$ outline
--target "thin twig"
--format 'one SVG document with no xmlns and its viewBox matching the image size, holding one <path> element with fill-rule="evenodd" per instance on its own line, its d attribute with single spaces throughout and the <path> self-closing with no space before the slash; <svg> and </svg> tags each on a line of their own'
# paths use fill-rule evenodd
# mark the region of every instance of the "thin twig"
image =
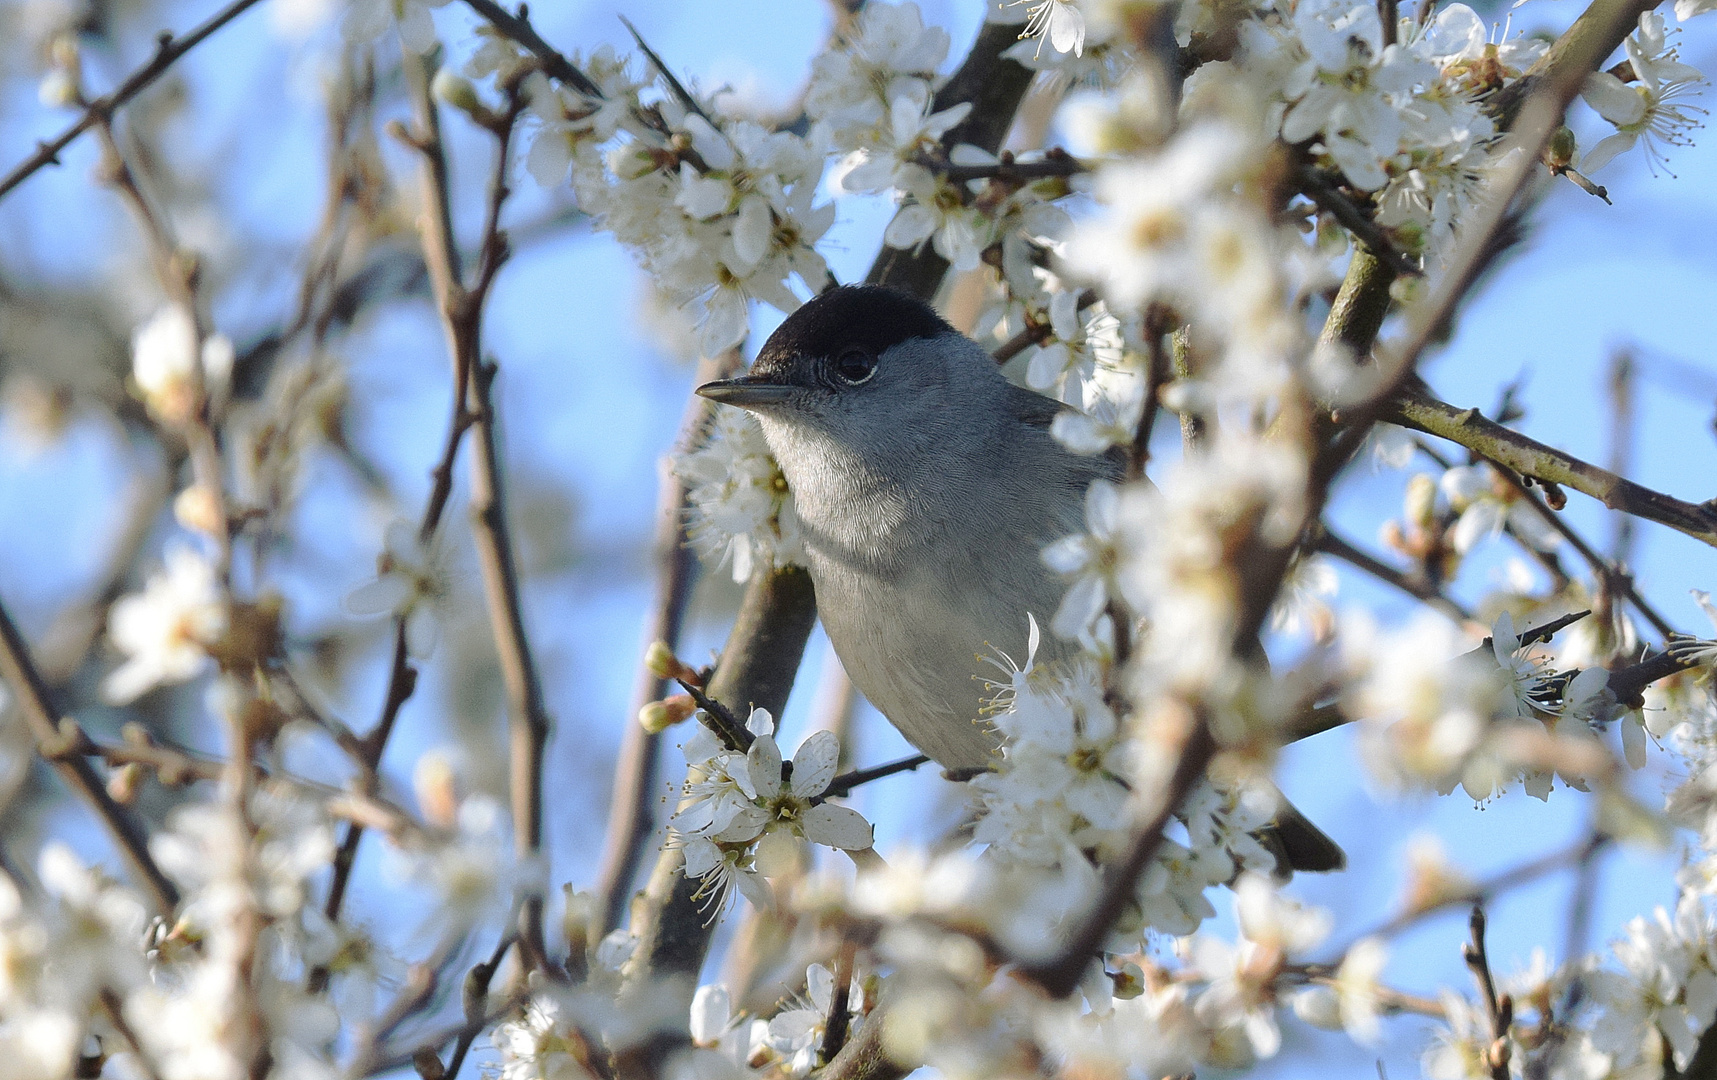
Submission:
<svg viewBox="0 0 1717 1080">
<path fill-rule="evenodd" d="M 488 21 L 506 36 L 533 53 L 542 64 L 544 73 L 555 80 L 568 84 L 586 96 L 600 100 L 604 98 L 601 89 L 562 54 L 547 43 L 531 25 L 527 15 L 514 16 L 492 0 L 466 0 L 467 5 Z"/>
<path fill-rule="evenodd" d="M 407 141 L 419 152 L 423 163 L 422 246 L 452 359 L 457 391 L 463 392 L 474 433 L 471 502 L 478 559 L 484 581 L 491 625 L 508 702 L 511 735 L 510 782 L 515 840 L 520 860 L 537 860 L 542 850 L 543 751 L 551 728 L 541 683 L 524 624 L 516 560 L 507 520 L 493 394 L 497 366 L 480 358 L 482 304 L 508 249 L 498 218 L 509 191 L 506 181 L 513 129 L 526 104 L 519 71 L 504 83 L 505 108 L 488 127 L 496 140 L 495 164 L 490 178 L 477 269 L 468 285 L 461 271 L 453 229 L 447 160 L 427 62 L 407 51 L 405 60 L 416 124 Z M 527 966 L 554 972 L 544 945 L 542 896 L 526 896 L 520 910 L 519 944 Z"/>
<path fill-rule="evenodd" d="M 1346 228 L 1378 258 L 1400 275 L 1419 277 L 1423 272 L 1417 264 L 1399 251 L 1379 225 L 1309 165 L 1302 165 L 1294 175 L 1301 192 Z"/>
<path fill-rule="evenodd" d="M 157 865 L 149 852 L 147 833 L 134 816 L 111 797 L 90 763 L 81 756 L 66 756 L 58 752 L 60 739 L 59 724 L 46 686 L 30 656 L 28 648 L 4 606 L 0 602 L 0 677 L 11 686 L 39 751 L 72 791 L 94 811 L 145 893 L 152 909 L 159 915 L 171 915 L 179 900 L 179 892 Z"/>
<path fill-rule="evenodd" d="M 445 1080 L 456 1080 L 469 1050 L 482 1028 L 470 1025 L 485 1019 L 488 990 L 497 969 L 514 942 L 514 935 L 509 933 L 504 935 L 488 959 L 474 965 L 467 975 L 462 991 L 462 1002 L 468 1026 L 460 1032 L 445 1071 Z"/>
<path fill-rule="evenodd" d="M 96 124 L 110 121 L 116 111 L 152 83 L 181 57 L 246 10 L 256 4 L 259 0 L 234 0 L 181 38 L 176 38 L 166 30 L 157 36 L 156 52 L 150 61 L 132 73 L 113 91 L 86 104 L 80 118 L 53 140 L 39 143 L 37 150 L 0 180 L 0 199 L 35 172 L 50 164 L 58 164 L 58 154 L 79 136 Z"/>
<path fill-rule="evenodd" d="M 664 696 L 668 681 L 640 663 L 617 762 L 602 863 L 594 892 L 602 935 L 620 926 L 627 897 L 654 827 L 652 778 L 660 753 L 661 737 L 634 721 L 643 706 Z M 685 613 L 699 566 L 686 534 L 688 504 L 686 484 L 673 472 L 670 459 L 662 460 L 653 548 L 657 594 L 644 633 L 644 646 L 660 640 L 677 651 Z M 697 395 L 689 395 L 675 444 L 676 451 L 689 451 L 709 422 L 715 404 Z M 701 361 L 697 374 L 697 384 L 726 377 L 743 360 L 738 349 L 729 349 L 718 358 Z"/>
<path fill-rule="evenodd" d="M 1462 947 L 1462 955 L 1478 986 L 1490 1026 L 1491 1042 L 1484 1052 L 1484 1064 L 1489 1070 L 1492 1080 L 1508 1080 L 1510 1052 L 1508 1034 L 1513 1018 L 1512 998 L 1505 993 L 1499 995 L 1490 968 L 1484 939 L 1486 923 L 1482 905 L 1475 902 L 1469 920 L 1471 941 Z"/>
<path fill-rule="evenodd" d="M 1368 937 L 1394 937 L 1433 914 L 1452 908 L 1492 902 L 1502 894 L 1563 868 L 1581 865 L 1610 844 L 1612 839 L 1601 833 L 1592 833 L 1570 846 L 1524 863 L 1463 889 L 1403 912 L 1369 930 L 1354 936 L 1355 941 Z"/>
<path fill-rule="evenodd" d="M 645 41 L 633 23 L 625 15 L 619 15 L 620 20 L 630 33 L 639 48 L 668 85 L 671 92 L 684 108 L 708 122 L 713 127 L 714 123 L 697 100 L 685 87 L 661 58 Z"/>
<path fill-rule="evenodd" d="M 1106 867 L 1097 899 L 1081 918 L 1065 945 L 1052 957 L 1040 963 L 1023 966 L 1020 973 L 1058 998 L 1070 993 L 1127 905 L 1131 903 L 1139 880 L 1164 840 L 1164 829 L 1174 812 L 1204 775 L 1217 747 L 1203 718 L 1188 710 L 1175 719 L 1182 730 L 1167 735 L 1161 750 L 1176 760 L 1175 771 L 1159 791 L 1148 793 L 1151 800 L 1131 830 L 1124 856 Z"/>
<path fill-rule="evenodd" d="M 825 799 L 845 797 L 856 787 L 899 773 L 914 770 L 931 761 L 926 755 L 917 754 L 866 769 L 855 770 L 839 775 L 832 779 L 827 789 L 822 793 L 821 798 Z"/>
<path fill-rule="evenodd" d="M 1317 550 L 1347 563 L 1425 603 L 1458 622 L 1472 621 L 1473 617 L 1462 605 L 1450 598 L 1419 576 L 1400 571 L 1358 548 L 1332 532 L 1326 522 L 1313 546 Z"/>
<path fill-rule="evenodd" d="M 1054 334 L 1051 325 L 1046 322 L 1032 322 L 993 351 L 991 355 L 998 365 L 1004 364 L 1031 346 L 1040 344 Z M 1087 288 L 1080 293 L 1077 302 L 1076 311 L 1082 311 L 1098 300 L 1096 292 Z"/>
<path fill-rule="evenodd" d="M 1093 166 L 1076 158 L 1059 148 L 1051 148 L 1039 159 L 1023 162 L 1016 160 L 1011 152 L 1004 151 L 995 163 L 967 165 L 950 164 L 939 170 L 951 183 L 960 184 L 979 179 L 994 179 L 1003 183 L 1022 186 L 1035 179 L 1069 177 L 1090 171 Z"/>
<path fill-rule="evenodd" d="M 1497 468 L 1523 500 L 1582 556 L 1597 578 L 1601 590 L 1608 592 L 1618 591 L 1627 598 L 1667 642 L 1678 636 L 1677 632 L 1637 591 L 1630 576 L 1603 557 L 1536 493 L 1529 488 L 1514 471 L 1505 467 Z"/>
<path fill-rule="evenodd" d="M 196 483 L 208 494 L 215 511 L 216 573 L 224 592 L 228 591 L 232 556 L 232 528 L 225 488 L 224 471 L 201 354 L 211 332 L 199 301 L 200 268 L 195 254 L 180 247 L 165 217 L 155 209 L 118 143 L 110 116 L 102 115 L 95 122 L 104 150 L 102 179 L 122 197 L 145 235 L 157 279 L 167 297 L 191 319 L 194 330 L 192 356 L 197 359 L 188 366 L 191 400 L 187 414 L 180 418 Z"/>
<path fill-rule="evenodd" d="M 857 944 L 850 940 L 843 940 L 836 957 L 831 998 L 822 1043 L 819 1049 L 819 1062 L 826 1063 L 833 1060 L 845 1045 L 850 1021 L 850 987 L 853 979 Z"/>
<path fill-rule="evenodd" d="M 360 782 L 364 791 L 373 792 L 377 785 L 376 770 L 401 708 L 414 692 L 417 681 L 417 669 L 408 662 L 405 619 L 396 616 L 394 628 L 394 644 L 386 697 L 377 724 L 361 741 L 361 752 L 356 761 L 361 770 Z M 355 820 L 347 824 L 333 861 L 330 886 L 322 911 L 331 924 L 338 922 L 352 871 L 365 826 Z M 308 978 L 308 988 L 313 994 L 326 988 L 329 975 L 327 966 L 312 968 Z"/>
</svg>

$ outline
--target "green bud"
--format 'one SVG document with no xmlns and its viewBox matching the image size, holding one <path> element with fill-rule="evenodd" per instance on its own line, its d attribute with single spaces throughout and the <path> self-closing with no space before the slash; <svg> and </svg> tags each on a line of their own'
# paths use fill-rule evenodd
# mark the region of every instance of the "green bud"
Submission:
<svg viewBox="0 0 1717 1080">
<path fill-rule="evenodd" d="M 1563 125 L 1552 134 L 1545 152 L 1545 163 L 1553 169 L 1565 169 L 1573 166 L 1577 150 L 1576 136 L 1569 127 Z"/>
<path fill-rule="evenodd" d="M 486 122 L 489 112 L 480 100 L 475 87 L 471 82 L 448 68 L 444 67 L 437 71 L 432 83 L 432 93 L 441 101 L 464 112 L 480 123 Z"/>
</svg>

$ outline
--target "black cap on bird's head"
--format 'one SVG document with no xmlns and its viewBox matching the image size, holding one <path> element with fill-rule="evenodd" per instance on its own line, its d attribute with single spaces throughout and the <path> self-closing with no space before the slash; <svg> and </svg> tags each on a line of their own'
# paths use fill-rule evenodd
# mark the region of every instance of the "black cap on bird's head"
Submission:
<svg viewBox="0 0 1717 1080">
<path fill-rule="evenodd" d="M 714 401 L 749 408 L 764 408 L 785 403 L 809 388 L 835 390 L 865 384 L 874 373 L 878 359 L 891 347 L 912 339 L 929 338 L 957 332 L 927 304 L 908 292 L 878 284 L 837 287 L 806 302 L 777 328 L 759 352 L 748 376 L 703 384 L 695 392 Z"/>
</svg>

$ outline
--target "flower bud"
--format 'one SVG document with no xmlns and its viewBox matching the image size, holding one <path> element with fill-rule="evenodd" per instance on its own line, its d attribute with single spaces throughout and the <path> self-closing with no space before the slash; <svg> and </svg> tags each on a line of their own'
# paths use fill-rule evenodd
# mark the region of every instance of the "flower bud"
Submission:
<svg viewBox="0 0 1717 1080">
<path fill-rule="evenodd" d="M 1546 165 L 1553 170 L 1561 170 L 1569 168 L 1574 164 L 1577 153 L 1577 142 L 1574 134 L 1568 126 L 1563 125 L 1552 134 L 1546 148 L 1544 158 Z"/>
<path fill-rule="evenodd" d="M 80 90 L 76 76 L 64 69 L 56 68 L 46 73 L 38 86 L 38 100 L 45 108 L 70 108 L 79 105 Z"/>
<path fill-rule="evenodd" d="M 592 928 L 597 925 L 596 897 L 591 892 L 574 890 L 571 885 L 563 885 L 564 908 L 562 918 L 562 931 L 571 953 L 582 956 L 588 948 Z"/>
<path fill-rule="evenodd" d="M 129 805 L 134 802 L 140 790 L 145 774 L 143 766 L 136 762 L 129 762 L 112 771 L 106 785 L 107 792 L 114 801 L 122 805 Z"/>
<path fill-rule="evenodd" d="M 644 729 L 653 734 L 658 734 L 692 716 L 696 711 L 696 705 L 689 695 L 679 694 L 660 701 L 651 702 L 642 707 L 638 715 L 639 722 Z"/>
<path fill-rule="evenodd" d="M 423 755 L 417 762 L 413 775 L 413 784 L 421 812 L 432 825 L 444 829 L 452 829 L 458 815 L 457 777 L 452 763 L 443 752 L 431 752 Z"/>
<path fill-rule="evenodd" d="M 1427 474 L 1421 473 L 1413 476 L 1408 483 L 1404 500 L 1404 516 L 1409 523 L 1422 530 L 1430 528 L 1435 518 L 1436 502 L 1438 491 L 1436 482 Z"/>
<path fill-rule="evenodd" d="M 465 113 L 480 124 L 489 121 L 489 111 L 482 103 L 473 84 L 467 79 L 445 66 L 436 72 L 431 87 L 432 93 L 441 101 Z"/>
<path fill-rule="evenodd" d="M 689 679 L 695 673 L 675 655 L 672 649 L 665 641 L 658 640 L 651 643 L 647 649 L 644 659 L 645 666 L 652 674 L 664 680 L 679 679 Z"/>
<path fill-rule="evenodd" d="M 224 516 L 214 492 L 204 484 L 193 484 L 179 493 L 173 504 L 174 515 L 179 524 L 188 530 L 212 537 L 220 537 L 225 531 Z"/>
<path fill-rule="evenodd" d="M 1331 988 L 1324 986 L 1311 986 L 1297 993 L 1292 1000 L 1293 1011 L 1301 1020 L 1316 1027 L 1338 1031 L 1342 1029 L 1339 1000 Z"/>
</svg>

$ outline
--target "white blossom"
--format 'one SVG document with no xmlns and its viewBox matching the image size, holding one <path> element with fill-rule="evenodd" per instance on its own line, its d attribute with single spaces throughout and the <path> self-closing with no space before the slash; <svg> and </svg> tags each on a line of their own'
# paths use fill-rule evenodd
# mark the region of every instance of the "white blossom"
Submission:
<svg viewBox="0 0 1717 1080">
<path fill-rule="evenodd" d="M 704 554 L 721 565 L 730 565 L 735 582 L 746 582 L 755 572 L 802 562 L 803 557 L 798 523 L 791 492 L 762 435 L 761 427 L 748 412 L 724 408 L 716 411 L 708 438 L 696 449 L 678 456 L 673 463 L 676 474 L 687 484 L 692 515 L 688 534 Z"/>
<path fill-rule="evenodd" d="M 1654 10 L 1641 13 L 1638 31 L 1623 43 L 1638 83 L 1630 86 L 1605 70 L 1589 74 L 1582 93 L 1586 103 L 1617 128 L 1615 133 L 1595 145 L 1581 160 L 1581 168 L 1590 174 L 1639 143 L 1653 168 L 1664 165 L 1663 148 L 1690 145 L 1688 132 L 1699 125 L 1705 110 L 1681 103 L 1705 80 L 1703 74 L 1678 59 L 1678 50 L 1668 44 L 1664 16 Z"/>
<path fill-rule="evenodd" d="M 102 695 L 113 704 L 127 704 L 158 685 L 189 681 L 210 667 L 209 648 L 217 643 L 228 627 L 228 612 L 212 564 L 189 547 L 174 545 L 165 550 L 165 567 L 150 577 L 142 592 L 120 597 L 109 614 L 109 636 L 116 647 L 128 655 L 126 661 L 103 680 Z"/>
<path fill-rule="evenodd" d="M 438 627 L 451 592 L 451 580 L 441 549 L 439 531 L 425 541 L 417 528 L 405 520 L 394 520 L 384 531 L 384 550 L 377 558 L 377 578 L 349 592 L 344 603 L 349 613 L 362 617 L 388 615 L 404 621 L 408 651 L 414 657 L 426 658 L 433 652 L 438 636 Z"/>
<path fill-rule="evenodd" d="M 182 425 L 192 420 L 199 405 L 195 398 L 195 381 L 200 366 L 204 392 L 208 398 L 219 398 L 229 380 L 235 355 L 231 341 L 218 333 L 201 339 L 194 315 L 179 304 L 167 304 L 132 332 L 132 377 L 150 412 L 165 422 Z"/>
</svg>

